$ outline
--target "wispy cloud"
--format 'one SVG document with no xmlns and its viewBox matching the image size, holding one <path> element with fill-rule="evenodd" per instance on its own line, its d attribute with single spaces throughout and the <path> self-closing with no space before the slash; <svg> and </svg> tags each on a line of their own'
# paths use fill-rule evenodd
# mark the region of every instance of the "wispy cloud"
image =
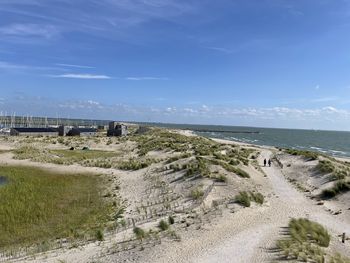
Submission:
<svg viewBox="0 0 350 263">
<path fill-rule="evenodd" d="M 168 78 L 164 77 L 127 77 L 124 79 L 129 80 L 135 81 L 150 80 L 168 80 Z"/>
<path fill-rule="evenodd" d="M 80 79 L 97 79 L 101 80 L 106 79 L 111 79 L 112 77 L 106 75 L 102 75 L 86 74 L 63 74 L 59 75 L 53 75 L 49 77 L 59 78 L 63 78 Z"/>
<path fill-rule="evenodd" d="M 9 24 L 11 25 L 7 25 L 0 27 L 0 33 L 1 35 L 10 36 L 31 37 L 40 37 L 48 39 L 58 35 L 59 31 L 57 27 L 52 25 L 34 24 Z"/>
<path fill-rule="evenodd" d="M 2 0 L 0 6 L 0 11 L 42 20 L 44 25 L 30 24 L 14 24 L 5 26 L 1 29 L 5 34 L 26 36 L 33 35 L 50 37 L 61 32 L 67 32 L 78 31 L 90 34 L 104 34 L 104 37 L 110 37 L 118 35 L 120 29 L 135 27 L 155 19 L 160 19 L 178 23 L 178 17 L 192 12 L 196 9 L 197 3 L 190 1 L 164 0 L 111 0 L 87 1 L 90 7 L 82 10 L 79 4 L 72 4 L 72 2 L 67 0 L 62 0 L 52 3 L 45 0 L 25 0 L 21 1 L 17 0 L 12 1 L 6 0 Z M 91 16 L 90 12 L 89 8 L 94 10 L 94 16 Z M 26 8 L 30 5 L 36 8 Z M 48 14 L 48 7 L 52 7 Z M 107 32 L 111 33 L 106 35 Z"/>
<path fill-rule="evenodd" d="M 209 46 L 211 47 L 206 47 L 204 48 L 208 49 L 224 53 L 229 54 L 235 53 L 234 52 L 234 50 L 226 48 L 220 47 L 213 47 Z"/>
<path fill-rule="evenodd" d="M 75 68 L 88 69 L 94 69 L 95 67 L 83 65 L 68 64 L 62 63 L 57 63 L 54 65 L 59 66 L 71 68 Z"/>
<path fill-rule="evenodd" d="M 49 70 L 61 70 L 60 68 L 54 67 L 39 66 L 31 65 L 20 64 L 4 61 L 0 61 L 0 69 L 12 71 L 33 71 L 38 70 L 42 71 Z"/>
</svg>

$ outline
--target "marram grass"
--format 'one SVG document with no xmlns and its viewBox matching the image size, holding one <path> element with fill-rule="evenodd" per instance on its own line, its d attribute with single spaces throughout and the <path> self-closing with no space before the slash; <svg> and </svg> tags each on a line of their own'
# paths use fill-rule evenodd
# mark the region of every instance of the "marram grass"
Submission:
<svg viewBox="0 0 350 263">
<path fill-rule="evenodd" d="M 84 237 L 93 238 L 98 230 L 109 218 L 111 212 L 112 206 L 107 204 L 103 199 L 100 193 L 100 179 L 97 175 L 71 174 L 60 174 L 30 167 L 19 167 L 8 166 L 4 167 L 0 167 L 0 175 L 7 177 L 8 183 L 0 188 L 0 249 L 4 249 L 16 246 L 30 245 L 59 238 L 78 239 Z"/>
</svg>

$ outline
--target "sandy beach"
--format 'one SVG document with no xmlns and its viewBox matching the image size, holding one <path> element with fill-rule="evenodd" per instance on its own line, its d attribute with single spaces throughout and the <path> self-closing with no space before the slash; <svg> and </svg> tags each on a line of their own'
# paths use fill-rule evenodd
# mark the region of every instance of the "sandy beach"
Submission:
<svg viewBox="0 0 350 263">
<path fill-rule="evenodd" d="M 332 253 L 336 251 L 350 258 L 349 242 L 342 244 L 340 236 L 344 231 L 350 237 L 350 220 L 349 193 L 342 195 L 339 199 L 320 202 L 317 198 L 312 198 L 311 191 L 301 190 L 289 179 L 293 174 L 306 173 L 305 181 L 299 183 L 311 187 L 319 183 L 313 176 L 312 172 L 316 164 L 299 157 L 281 153 L 273 147 L 264 147 L 238 143 L 224 140 L 213 139 L 217 144 L 252 149 L 257 153 L 257 159 L 246 166 L 241 166 L 251 177 L 247 179 L 227 172 L 228 179 L 225 184 L 215 183 L 211 189 L 200 203 L 184 213 L 174 207 L 174 212 L 176 223 L 173 228 L 179 238 L 173 238 L 163 237 L 160 243 L 141 246 L 137 241 L 133 241 L 134 248 L 122 248 L 118 243 L 133 237 L 132 228 L 120 232 L 107 234 L 104 241 L 88 243 L 77 248 L 62 249 L 12 260 L 16 262 L 263 262 L 280 261 L 280 254 L 275 252 L 276 242 L 282 235 L 283 230 L 291 218 L 307 218 L 323 225 L 329 232 L 331 236 L 331 244 L 325 251 Z M 152 191 L 152 176 L 166 176 L 166 173 L 155 172 L 164 164 L 160 163 L 147 168 L 136 171 L 122 171 L 118 169 L 108 168 L 84 167 L 78 164 L 68 166 L 49 163 L 41 163 L 28 160 L 18 160 L 13 158 L 13 153 L 5 152 L 0 155 L 0 165 L 14 165 L 33 166 L 61 172 L 87 172 L 107 175 L 120 183 L 120 194 L 127 203 L 125 215 L 130 218 L 135 217 L 136 211 L 145 198 L 150 198 Z M 264 204 L 260 205 L 254 203 L 249 207 L 245 208 L 230 201 L 236 193 L 243 190 L 255 191 L 262 194 L 265 198 Z M 162 217 L 158 217 L 151 220 L 137 223 L 137 226 L 147 229 L 155 228 Z M 282 169 L 275 160 L 270 168 L 262 166 L 263 160 L 277 158 L 284 164 Z M 15 148 L 18 142 L 0 142 L 0 148 L 8 150 Z M 179 185 L 170 180 L 168 184 L 172 193 L 177 193 Z M 173 131 L 185 136 L 196 137 L 191 131 Z M 213 184 L 207 179 L 199 179 L 201 185 L 209 185 Z M 109 146 L 93 145 L 103 150 L 112 150 Z M 179 207 L 186 206 L 189 200 L 185 197 Z M 155 152 L 153 156 L 162 157 L 165 153 Z M 184 188 L 193 184 L 189 181 L 184 181 Z M 223 204 L 213 208 L 213 201 Z M 167 213 L 162 218 L 167 219 Z"/>
</svg>

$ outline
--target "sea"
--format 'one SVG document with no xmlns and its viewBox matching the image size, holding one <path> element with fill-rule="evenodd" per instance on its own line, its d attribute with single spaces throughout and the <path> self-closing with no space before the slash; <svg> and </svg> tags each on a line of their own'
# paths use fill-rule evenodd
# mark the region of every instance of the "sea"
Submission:
<svg viewBox="0 0 350 263">
<path fill-rule="evenodd" d="M 337 157 L 350 157 L 350 132 L 344 131 L 307 130 L 297 129 L 284 129 L 270 128 L 248 127 L 229 126 L 199 125 L 175 124 L 164 124 L 154 123 L 153 125 L 170 128 L 179 129 L 192 130 L 197 134 L 201 136 L 228 140 L 264 146 L 272 146 L 280 148 L 288 148 L 304 150 L 314 151 Z"/>
</svg>

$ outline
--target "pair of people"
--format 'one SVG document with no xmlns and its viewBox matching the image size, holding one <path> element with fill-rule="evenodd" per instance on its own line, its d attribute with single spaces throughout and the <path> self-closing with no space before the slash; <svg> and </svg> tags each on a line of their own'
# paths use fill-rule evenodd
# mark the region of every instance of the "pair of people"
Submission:
<svg viewBox="0 0 350 263">
<path fill-rule="evenodd" d="M 265 158 L 264 161 L 264 168 L 268 162 L 269 168 L 270 166 L 271 168 L 271 160 L 270 159 L 267 161 Z"/>
</svg>

